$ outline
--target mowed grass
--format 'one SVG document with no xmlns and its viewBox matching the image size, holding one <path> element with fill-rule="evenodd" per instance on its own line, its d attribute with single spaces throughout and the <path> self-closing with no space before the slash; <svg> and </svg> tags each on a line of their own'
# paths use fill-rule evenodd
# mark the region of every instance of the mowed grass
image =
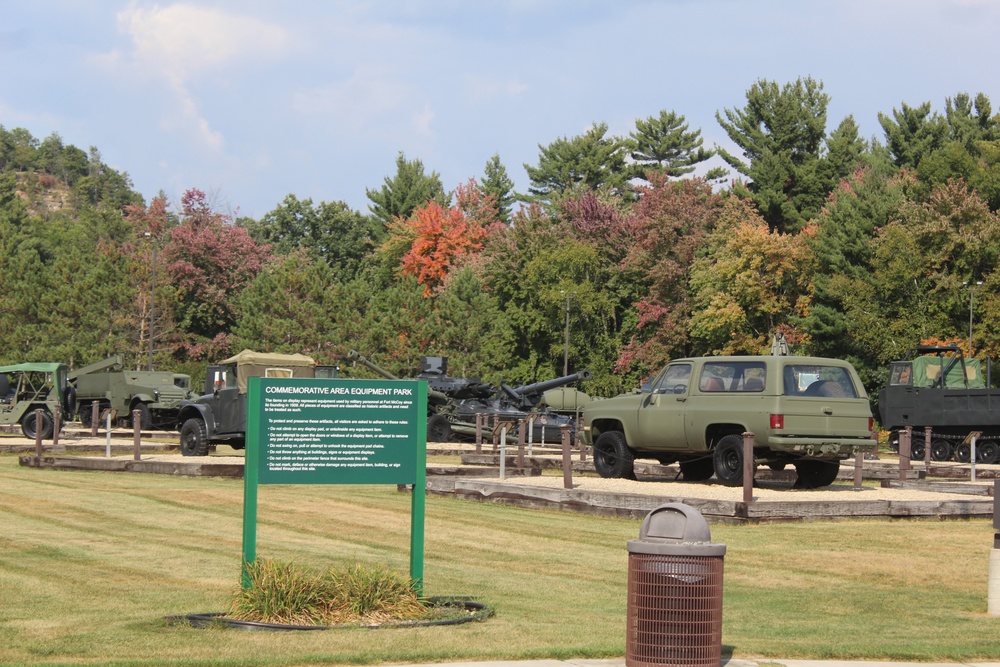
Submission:
<svg viewBox="0 0 1000 667">
<path fill-rule="evenodd" d="M 638 538 L 639 521 L 520 509 L 428 496 L 426 514 L 425 595 L 473 595 L 495 608 L 495 616 L 482 623 L 400 629 L 339 629 L 321 632 L 264 633 L 169 624 L 164 616 L 223 610 L 240 577 L 243 485 L 241 480 L 91 472 L 65 472 L 20 468 L 16 456 L 0 456 L 0 665 L 321 665 L 515 659 L 621 657 L 625 650 L 627 540 Z M 1000 618 L 986 615 L 988 557 L 994 533 L 989 520 L 969 521 L 842 521 L 750 526 L 712 525 L 712 541 L 726 544 L 723 651 L 739 658 L 765 658 L 982 661 L 1000 657 Z M 392 486 L 272 486 L 259 488 L 258 555 L 318 567 L 354 561 L 377 562 L 408 573 L 411 497 Z"/>
</svg>

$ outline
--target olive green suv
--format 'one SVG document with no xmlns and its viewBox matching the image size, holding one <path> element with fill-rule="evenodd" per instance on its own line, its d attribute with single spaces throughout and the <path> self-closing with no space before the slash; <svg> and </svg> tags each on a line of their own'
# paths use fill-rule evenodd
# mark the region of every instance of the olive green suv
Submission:
<svg viewBox="0 0 1000 667">
<path fill-rule="evenodd" d="M 724 485 L 737 486 L 743 484 L 743 433 L 754 433 L 754 465 L 766 465 L 778 471 L 791 464 L 797 471 L 797 486 L 810 489 L 828 485 L 836 479 L 840 460 L 874 450 L 873 421 L 868 398 L 855 369 L 846 361 L 813 357 L 787 356 L 734 356 L 678 359 L 669 363 L 650 383 L 634 393 L 587 403 L 583 410 L 585 442 L 593 446 L 595 468 L 602 477 L 634 478 L 633 462 L 638 458 L 652 458 L 665 465 L 678 462 L 685 480 L 700 481 L 715 477 Z"/>
</svg>

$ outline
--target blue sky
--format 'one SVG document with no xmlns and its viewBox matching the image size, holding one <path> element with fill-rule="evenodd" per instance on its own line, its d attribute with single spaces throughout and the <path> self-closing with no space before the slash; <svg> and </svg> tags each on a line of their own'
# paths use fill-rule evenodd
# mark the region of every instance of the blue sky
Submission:
<svg viewBox="0 0 1000 667">
<path fill-rule="evenodd" d="M 700 129 L 706 145 L 730 145 L 714 117 L 719 110 L 744 107 L 746 90 L 760 78 L 783 84 L 808 75 L 823 82 L 830 99 L 828 131 L 851 113 L 865 136 L 882 138 L 877 113 L 929 101 L 938 112 L 957 92 L 986 93 L 1000 112 L 1000 2 L 989 0 L 661 0 L 332 1 L 193 0 L 189 2 L 108 0 L 0 0 L 0 125 L 26 128 L 40 140 L 53 132 L 84 150 L 96 145 L 107 164 L 127 172 L 147 201 L 162 189 L 175 204 L 187 188 L 210 192 L 219 210 L 260 218 L 290 194 L 317 202 L 339 200 L 367 213 L 366 188 L 379 188 L 401 151 L 439 173 L 446 189 L 481 175 L 488 159 L 497 152 L 520 192 L 529 187 L 523 163 L 537 164 L 540 145 L 581 134 L 594 122 L 606 122 L 612 134 L 627 136 L 636 121 L 668 108 L 684 116 L 692 129 Z"/>
</svg>

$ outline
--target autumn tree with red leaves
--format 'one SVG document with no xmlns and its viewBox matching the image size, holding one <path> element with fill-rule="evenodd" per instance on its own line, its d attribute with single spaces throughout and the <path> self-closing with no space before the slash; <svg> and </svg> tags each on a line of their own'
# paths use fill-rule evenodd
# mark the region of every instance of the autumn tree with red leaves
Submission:
<svg viewBox="0 0 1000 667">
<path fill-rule="evenodd" d="M 214 212 L 203 191 L 193 189 L 185 192 L 182 198 L 181 221 L 171 232 L 169 241 L 164 249 L 166 268 L 179 295 L 175 316 L 178 324 L 191 335 L 184 346 L 186 355 L 189 359 L 215 358 L 228 353 L 230 329 L 236 324 L 234 300 L 245 287 L 250 284 L 270 258 L 270 246 L 256 243 L 244 228 L 232 224 L 230 216 Z"/>
</svg>

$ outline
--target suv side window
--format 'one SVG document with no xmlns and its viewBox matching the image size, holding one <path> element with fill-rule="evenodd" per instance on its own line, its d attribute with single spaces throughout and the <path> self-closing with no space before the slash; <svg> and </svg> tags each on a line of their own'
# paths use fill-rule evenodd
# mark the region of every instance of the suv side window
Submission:
<svg viewBox="0 0 1000 667">
<path fill-rule="evenodd" d="M 699 387 L 700 391 L 708 393 L 719 392 L 763 392 L 766 384 L 766 368 L 763 362 L 733 362 L 710 362 L 703 365 Z"/>
<path fill-rule="evenodd" d="M 686 363 L 668 365 L 654 383 L 651 389 L 652 393 L 667 394 L 680 394 L 686 392 L 691 374 L 691 364 Z"/>
<path fill-rule="evenodd" d="M 841 398 L 858 398 L 857 390 L 847 369 L 837 366 L 805 365 L 787 365 L 783 371 L 784 395 Z"/>
</svg>

